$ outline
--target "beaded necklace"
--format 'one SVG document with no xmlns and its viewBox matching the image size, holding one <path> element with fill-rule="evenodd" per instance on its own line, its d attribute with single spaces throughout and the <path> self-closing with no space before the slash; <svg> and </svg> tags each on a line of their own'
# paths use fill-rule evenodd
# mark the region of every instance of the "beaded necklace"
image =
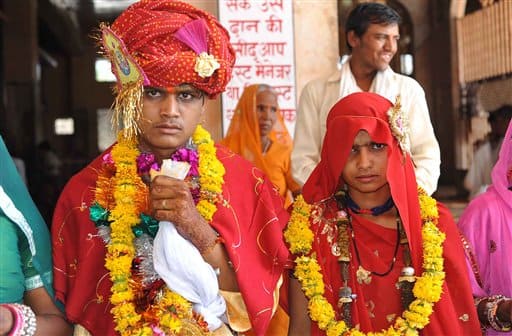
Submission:
<svg viewBox="0 0 512 336">
<path fill-rule="evenodd" d="M 396 285 L 400 292 L 400 296 L 403 309 L 407 309 L 409 305 L 414 299 L 412 291 L 415 280 L 414 274 L 414 270 L 410 265 L 410 253 L 407 238 L 405 234 L 405 230 L 401 229 L 402 224 L 399 215 L 396 219 L 396 242 L 392 259 L 387 271 L 383 272 L 369 271 L 363 267 L 357 246 L 357 242 L 355 238 L 355 231 L 352 225 L 352 216 L 348 210 L 343 208 L 347 197 L 340 198 L 338 194 L 336 198 L 338 208 L 336 224 L 338 231 L 338 236 L 337 248 L 333 249 L 333 255 L 338 257 L 342 282 L 342 286 L 339 290 L 338 295 L 338 303 L 343 319 L 347 326 L 352 326 L 352 303 L 357 295 L 352 293 L 352 289 L 349 285 L 350 274 L 349 270 L 350 266 L 349 237 L 350 234 L 358 266 L 356 273 L 357 282 L 361 284 L 370 284 L 372 280 L 371 275 L 382 277 L 386 276 L 392 271 L 397 259 L 397 253 L 401 244 L 403 247 L 403 257 L 405 265 L 403 269 Z"/>
<path fill-rule="evenodd" d="M 392 197 L 389 197 L 386 202 L 382 205 L 374 207 L 370 209 L 364 209 L 360 208 L 358 204 L 350 197 L 349 193 L 345 193 L 345 205 L 356 214 L 369 214 L 373 216 L 377 216 L 382 214 L 386 212 L 391 209 L 394 205 L 394 203 Z"/>
</svg>

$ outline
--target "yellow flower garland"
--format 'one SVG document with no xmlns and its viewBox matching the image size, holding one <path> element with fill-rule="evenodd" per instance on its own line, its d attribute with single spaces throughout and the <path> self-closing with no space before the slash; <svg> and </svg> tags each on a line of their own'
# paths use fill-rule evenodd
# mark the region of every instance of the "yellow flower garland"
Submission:
<svg viewBox="0 0 512 336">
<path fill-rule="evenodd" d="M 433 311 L 433 305 L 440 300 L 445 276 L 443 269 L 444 262 L 442 245 L 446 235 L 437 228 L 439 216 L 435 200 L 420 189 L 418 193 L 422 221 L 423 255 L 423 274 L 417 278 L 412 292 L 416 298 L 395 322 L 386 330 L 368 333 L 367 335 L 377 336 L 392 335 L 418 335 L 418 330 L 422 329 L 430 322 L 429 318 Z M 337 321 L 335 317 L 335 311 L 324 295 L 324 284 L 320 266 L 314 254 L 310 255 L 314 234 L 310 227 L 309 218 L 312 206 L 306 203 L 301 195 L 295 201 L 288 227 L 283 234 L 293 254 L 298 255 L 295 261 L 296 265 L 294 274 L 300 281 L 302 289 L 309 301 L 308 307 L 310 318 L 317 323 L 320 329 L 326 332 L 327 336 L 348 335 L 362 336 L 366 334 L 358 330 L 354 328 L 348 328 L 344 321 Z"/>
<path fill-rule="evenodd" d="M 152 320 L 148 320 L 147 312 L 141 314 L 136 311 L 136 306 L 134 302 L 135 292 L 131 271 L 132 261 L 135 257 L 134 236 L 131 228 L 140 222 L 140 209 L 135 199 L 141 192 L 141 180 L 137 172 L 136 158 L 139 154 L 136 140 L 125 138 L 122 132 L 118 135 L 118 142 L 111 151 L 112 158 L 116 166 L 116 173 L 112 179 L 113 195 L 115 205 L 110 214 L 111 240 L 107 247 L 105 266 L 109 271 L 112 283 L 110 300 L 113 306 L 111 311 L 116 325 L 115 329 L 123 336 L 139 335 L 144 336 L 153 336 L 152 322 L 158 321 L 158 327 L 168 334 L 179 333 L 182 327 L 181 319 L 193 319 L 191 305 L 186 299 L 166 288 L 163 295 L 149 310 Z M 198 125 L 193 136 L 193 141 L 197 145 L 199 157 L 199 167 L 200 199 L 196 207 L 198 211 L 209 223 L 217 209 L 216 204 L 222 191 L 223 177 L 225 172 L 224 167 L 217 158 L 214 143 L 207 131 Z M 112 191 L 100 176 L 95 193 L 95 200 L 107 200 Z"/>
</svg>

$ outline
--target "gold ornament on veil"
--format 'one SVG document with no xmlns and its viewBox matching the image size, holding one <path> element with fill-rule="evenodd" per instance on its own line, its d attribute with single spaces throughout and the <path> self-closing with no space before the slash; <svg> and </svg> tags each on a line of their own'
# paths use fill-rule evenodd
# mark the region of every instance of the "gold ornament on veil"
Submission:
<svg viewBox="0 0 512 336">
<path fill-rule="evenodd" d="M 396 100 L 393 106 L 389 109 L 387 113 L 389 120 L 390 127 L 393 135 L 397 140 L 402 151 L 404 155 L 410 152 L 409 126 L 409 121 L 407 116 L 402 109 L 401 103 L 401 99 L 400 95 L 396 95 Z"/>
</svg>

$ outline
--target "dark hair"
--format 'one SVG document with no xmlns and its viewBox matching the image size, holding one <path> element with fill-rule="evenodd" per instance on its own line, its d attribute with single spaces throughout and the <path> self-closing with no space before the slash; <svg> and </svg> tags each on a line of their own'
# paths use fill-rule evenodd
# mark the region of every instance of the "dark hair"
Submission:
<svg viewBox="0 0 512 336">
<path fill-rule="evenodd" d="M 497 119 L 511 120 L 512 118 L 512 105 L 502 105 L 502 106 L 495 110 L 491 111 L 490 112 L 488 116 L 488 121 L 489 123 L 499 120 Z"/>
<path fill-rule="evenodd" d="M 359 38 L 366 32 L 370 24 L 395 24 L 399 25 L 401 22 L 401 18 L 399 14 L 389 6 L 378 3 L 362 3 L 353 8 L 349 14 L 345 26 L 345 36 L 348 36 L 349 31 L 353 31 Z M 346 44 L 350 52 L 352 48 L 348 42 L 348 38 L 346 38 Z"/>
</svg>

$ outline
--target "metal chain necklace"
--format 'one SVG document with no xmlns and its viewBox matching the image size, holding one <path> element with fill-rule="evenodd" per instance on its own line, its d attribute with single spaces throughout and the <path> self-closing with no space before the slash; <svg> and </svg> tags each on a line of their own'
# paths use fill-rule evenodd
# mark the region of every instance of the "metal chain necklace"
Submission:
<svg viewBox="0 0 512 336">
<path fill-rule="evenodd" d="M 399 290 L 403 309 L 407 309 L 410 303 L 415 299 L 412 290 L 415 281 L 414 270 L 411 266 L 410 255 L 408 240 L 405 234 L 405 230 L 401 230 L 402 223 L 398 213 L 396 218 L 397 230 L 397 240 L 395 247 L 392 261 L 387 271 L 381 273 L 367 271 L 362 266 L 352 224 L 352 218 L 346 205 L 346 193 L 341 192 L 335 197 L 338 209 L 346 213 L 346 217 L 337 221 L 338 231 L 338 249 L 339 254 L 337 254 L 343 284 L 338 293 L 338 305 L 342 318 L 348 326 L 352 326 L 352 303 L 356 300 L 357 296 L 349 285 L 350 279 L 350 264 L 349 241 L 352 240 L 359 268 L 356 274 L 357 282 L 368 284 L 371 280 L 371 274 L 382 277 L 388 275 L 394 267 L 399 246 L 403 244 L 403 250 L 405 267 L 402 268 L 401 274 L 396 285 Z M 348 236 L 348 230 L 350 230 L 351 239 Z"/>
<path fill-rule="evenodd" d="M 400 218 L 397 214 L 396 223 L 396 241 L 392 260 L 388 268 L 385 272 L 369 271 L 364 268 L 361 260 L 358 248 L 354 230 L 352 224 L 352 215 L 348 214 L 349 221 L 348 221 L 355 253 L 357 261 L 359 265 L 358 276 L 358 281 L 361 282 L 369 283 L 370 280 L 369 277 L 370 274 L 382 277 L 388 275 L 392 270 L 396 261 L 397 253 L 399 248 L 400 242 L 400 229 L 401 223 Z"/>
</svg>

